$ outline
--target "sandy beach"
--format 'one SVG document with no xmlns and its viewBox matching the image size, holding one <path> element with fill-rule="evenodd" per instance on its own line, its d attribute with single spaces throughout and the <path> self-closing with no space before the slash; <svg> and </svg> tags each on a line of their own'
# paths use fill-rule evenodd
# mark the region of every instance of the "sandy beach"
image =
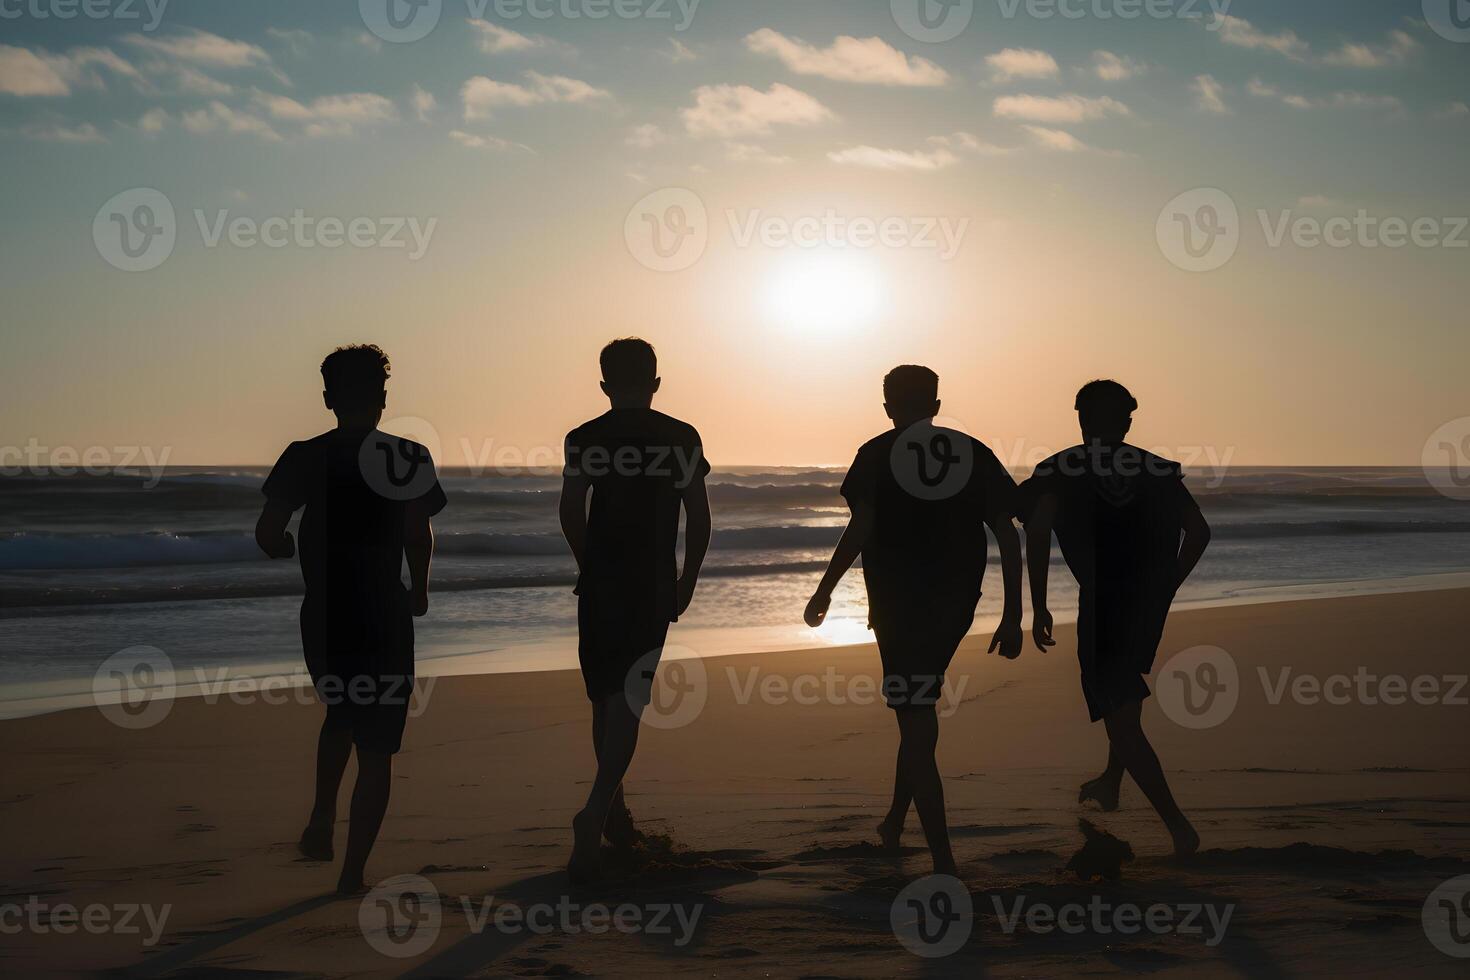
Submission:
<svg viewBox="0 0 1470 980">
<path fill-rule="evenodd" d="M 986 637 L 970 637 L 953 664 L 939 755 L 956 849 L 975 914 L 969 936 L 947 957 L 920 958 L 896 939 L 889 913 L 902 889 L 929 869 L 915 817 L 897 859 L 878 850 L 873 828 L 887 804 L 896 738 L 893 719 L 872 691 L 878 660 L 871 646 L 725 657 L 676 666 L 674 678 L 699 705 L 678 704 L 646 729 L 626 787 L 631 808 L 654 842 L 644 852 L 610 856 L 607 882 L 579 889 L 565 882 L 570 820 L 593 773 L 587 707 L 578 676 L 569 671 L 438 678 L 409 727 L 386 825 L 368 870 L 374 879 L 417 873 L 440 895 L 414 906 L 425 928 L 386 940 L 360 902 L 330 898 L 334 869 L 298 858 L 294 844 L 308 806 L 318 709 L 310 705 L 180 699 L 155 726 L 127 731 L 90 708 L 0 723 L 8 756 L 0 806 L 4 903 L 26 907 L 6 918 L 0 960 L 6 973 L 283 976 L 664 975 L 676 969 L 711 976 L 1063 975 L 1191 971 L 1210 975 L 1463 976 L 1466 962 L 1436 948 L 1421 922 L 1421 910 L 1436 887 L 1470 871 L 1467 669 L 1461 638 L 1467 590 L 1245 605 L 1175 614 L 1161 649 L 1145 720 L 1180 801 L 1204 835 L 1203 853 L 1183 866 L 1169 858 L 1167 837 L 1130 781 L 1115 814 L 1075 805 L 1077 784 L 1101 769 L 1106 746 L 1082 707 L 1071 626 L 1059 627 L 1059 647 L 1011 662 L 984 655 Z M 1213 709 L 1206 728 L 1177 724 L 1157 683 L 1174 655 L 1203 645 L 1224 651 L 1236 673 L 1233 710 Z M 1063 867 L 1082 844 L 1079 817 L 1132 845 L 1117 881 L 1083 881 Z M 1127 930 L 1126 909 L 1169 908 L 1173 926 Z M 66 928 L 68 905 L 116 928 Z M 345 796 L 336 841 L 345 842 Z"/>
</svg>

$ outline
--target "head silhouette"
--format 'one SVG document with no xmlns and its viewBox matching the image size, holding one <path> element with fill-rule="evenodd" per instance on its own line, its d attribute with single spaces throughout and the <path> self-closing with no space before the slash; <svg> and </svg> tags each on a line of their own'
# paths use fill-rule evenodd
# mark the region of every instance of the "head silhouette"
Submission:
<svg viewBox="0 0 1470 980">
<path fill-rule="evenodd" d="M 653 395 L 659 388 L 662 379 L 658 378 L 656 352 L 650 343 L 636 338 L 621 338 L 608 343 L 601 351 L 600 363 L 603 379 L 600 386 L 614 407 L 648 407 Z"/>
<path fill-rule="evenodd" d="M 1132 414 L 1137 408 L 1137 402 L 1127 388 L 1114 380 L 1095 380 L 1089 382 L 1078 391 L 1075 403 L 1084 439 L 1090 443 L 1097 441 L 1107 445 L 1122 444 L 1131 427 Z"/>
<path fill-rule="evenodd" d="M 386 402 L 386 384 L 391 368 L 388 356 L 375 344 L 340 346 L 325 358 L 320 367 L 324 382 L 323 398 L 326 406 L 338 416 L 339 423 L 375 426 L 380 418 Z"/>
<path fill-rule="evenodd" d="M 885 376 L 883 384 L 886 413 L 896 426 L 905 427 L 921 420 L 932 418 L 938 414 L 940 403 L 938 396 L 938 375 L 928 368 L 916 365 L 901 365 L 893 369 Z"/>
</svg>

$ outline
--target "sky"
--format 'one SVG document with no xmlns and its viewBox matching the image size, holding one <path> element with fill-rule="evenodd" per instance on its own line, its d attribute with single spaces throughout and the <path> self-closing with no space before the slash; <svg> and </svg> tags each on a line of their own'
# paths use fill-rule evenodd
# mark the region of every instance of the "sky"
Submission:
<svg viewBox="0 0 1470 980">
<path fill-rule="evenodd" d="M 316 367 L 336 344 L 376 341 L 394 361 L 387 417 L 430 441 L 443 465 L 545 463 L 570 428 L 602 410 L 596 352 L 611 337 L 642 335 L 658 348 L 663 385 L 655 406 L 694 423 L 715 465 L 840 465 L 884 425 L 880 379 L 896 363 L 927 363 L 941 374 L 942 414 L 1019 467 L 1077 441 L 1072 395 L 1086 379 L 1116 376 L 1139 398 L 1133 441 L 1181 458 L 1249 465 L 1417 465 L 1431 432 L 1470 411 L 1464 300 L 1470 256 L 1470 36 L 1437 0 L 1214 0 L 739 0 L 390 0 L 301 3 L 290 0 L 0 0 L 0 139 L 10 175 L 0 186 L 0 447 L 147 448 L 176 465 L 268 465 L 287 442 L 329 428 Z"/>
</svg>

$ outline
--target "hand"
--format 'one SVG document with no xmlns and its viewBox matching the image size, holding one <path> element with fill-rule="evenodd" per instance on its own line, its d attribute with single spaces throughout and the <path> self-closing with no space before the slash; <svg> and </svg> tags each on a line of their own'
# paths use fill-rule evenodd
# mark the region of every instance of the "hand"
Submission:
<svg viewBox="0 0 1470 980">
<path fill-rule="evenodd" d="M 416 588 L 411 591 L 411 609 L 413 617 L 422 617 L 426 615 L 429 607 L 429 597 L 427 587 L 423 588 Z"/>
<path fill-rule="evenodd" d="M 1032 636 L 1037 649 L 1043 651 L 1056 644 L 1053 634 L 1053 618 L 1048 609 L 1042 607 L 1034 610 L 1033 615 Z"/>
<path fill-rule="evenodd" d="M 831 597 L 830 592 L 819 589 L 808 602 L 804 614 L 804 621 L 810 628 L 817 628 L 823 623 L 830 607 Z"/>
<path fill-rule="evenodd" d="M 676 591 L 677 601 L 677 615 L 682 616 L 691 605 L 697 582 L 695 577 L 684 575 L 679 578 Z"/>
<path fill-rule="evenodd" d="M 272 559 L 289 559 L 295 557 L 295 545 L 293 535 L 288 531 L 283 531 L 280 540 L 268 556 Z"/>
<path fill-rule="evenodd" d="M 1002 619 L 997 629 L 987 652 L 994 653 L 999 648 L 1000 655 L 1008 659 L 1016 659 L 1020 654 L 1023 643 L 1023 635 L 1019 618 L 1013 619 Z"/>
</svg>

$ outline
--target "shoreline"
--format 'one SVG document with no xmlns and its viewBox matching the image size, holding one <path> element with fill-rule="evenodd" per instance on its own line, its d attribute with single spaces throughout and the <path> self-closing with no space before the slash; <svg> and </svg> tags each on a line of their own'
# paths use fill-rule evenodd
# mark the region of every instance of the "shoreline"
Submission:
<svg viewBox="0 0 1470 980">
<path fill-rule="evenodd" d="M 663 660 L 694 658 L 705 659 L 772 654 L 808 654 L 819 650 L 842 651 L 873 645 L 871 630 L 854 618 L 830 619 L 819 632 L 803 626 L 687 629 L 672 628 Z M 487 648 L 468 642 L 450 647 L 475 647 L 456 652 L 419 654 L 415 672 L 419 679 L 508 674 L 559 673 L 578 670 L 575 631 L 548 637 L 542 641 Z M 1170 619 L 1186 612 L 1341 598 L 1470 589 L 1470 572 L 1245 588 L 1223 597 L 1175 602 Z M 240 695 L 292 696 L 282 692 L 310 690 L 310 682 L 298 652 L 282 658 L 240 666 L 178 667 L 164 686 L 172 699 L 204 698 L 212 703 Z M 79 677 L 0 686 L 0 723 L 119 702 L 120 698 L 96 689 L 94 678 Z M 967 638 L 990 634 L 998 622 L 998 615 L 977 615 Z M 1053 610 L 1058 626 L 1075 623 L 1076 609 Z M 308 693 L 302 703 L 312 703 Z"/>
</svg>

